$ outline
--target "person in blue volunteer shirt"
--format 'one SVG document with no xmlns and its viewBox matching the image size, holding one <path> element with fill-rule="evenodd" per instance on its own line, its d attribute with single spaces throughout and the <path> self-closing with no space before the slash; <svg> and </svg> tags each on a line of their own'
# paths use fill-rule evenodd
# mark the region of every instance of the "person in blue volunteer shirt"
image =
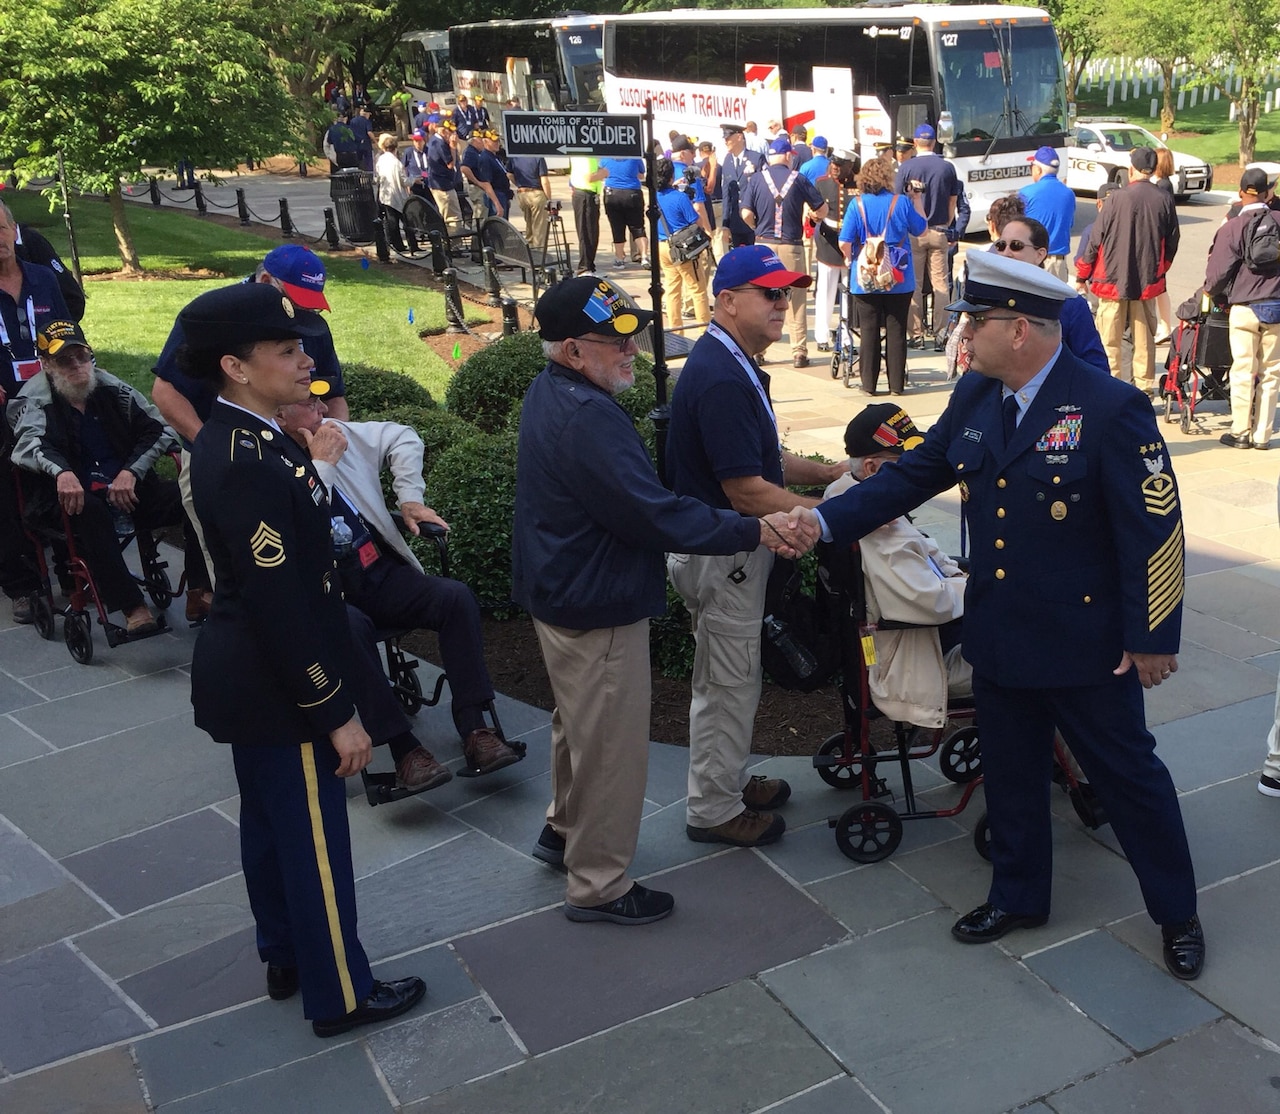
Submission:
<svg viewBox="0 0 1280 1114">
<path fill-rule="evenodd" d="M 437 131 L 431 138 L 427 146 L 427 158 L 428 162 L 427 185 L 436 206 L 452 233 L 462 221 L 461 207 L 455 187 L 456 167 L 455 132 L 451 122 L 442 120 Z"/>
<path fill-rule="evenodd" d="M 921 236 L 927 229 L 922 192 L 916 190 L 906 196 L 890 193 L 895 168 L 888 160 L 876 158 L 863 165 L 857 180 L 860 195 L 848 203 L 838 240 L 847 263 L 851 263 L 850 282 L 861 339 L 860 370 L 862 391 L 873 396 L 877 393 L 881 362 L 881 328 L 885 335 L 885 360 L 890 394 L 904 394 L 906 376 L 907 324 L 916 282 L 912 251 L 907 243 L 910 236 Z M 859 273 L 859 255 L 869 236 L 883 236 L 885 252 L 895 256 L 903 277 L 885 289 L 870 289 Z"/>
<path fill-rule="evenodd" d="M 650 266 L 648 242 L 644 226 L 644 207 L 641 186 L 645 173 L 644 159 L 605 157 L 599 160 L 599 167 L 593 176 L 594 180 L 604 181 L 604 211 L 610 225 L 615 256 L 614 267 L 626 267 L 626 238 L 629 232 L 642 256 L 642 267 Z"/>
<path fill-rule="evenodd" d="M 909 317 L 909 348 L 924 348 L 923 287 L 926 274 L 933 294 L 932 329 L 935 340 L 943 330 L 946 318 L 945 308 L 949 286 L 948 255 L 952 241 L 958 236 L 955 225 L 959 196 L 963 191 L 952 164 L 935 150 L 936 142 L 935 131 L 930 124 L 921 124 L 914 133 L 915 153 L 898 168 L 894 191 L 913 199 L 918 194 L 922 200 L 927 229 L 913 238 L 913 266 L 917 279 Z"/>
<path fill-rule="evenodd" d="M 1060 159 L 1054 148 L 1042 145 L 1028 160 L 1031 164 L 1032 183 L 1018 191 L 1024 201 L 1026 215 L 1040 222 L 1045 228 L 1049 236 L 1048 253 L 1042 268 L 1065 282 L 1069 279 L 1067 259 L 1070 252 L 1071 234 L 1076 212 L 1075 193 L 1058 178 Z"/>
<path fill-rule="evenodd" d="M 829 150 L 829 145 L 826 137 L 819 135 L 814 137 L 810 145 L 812 156 L 798 167 L 801 174 L 816 184 L 818 180 L 826 176 L 830 165 Z"/>
<path fill-rule="evenodd" d="M 676 186 L 674 165 L 670 160 L 660 159 L 655 166 L 657 201 L 662 217 L 658 224 L 659 254 L 664 292 L 664 312 L 668 327 L 680 323 L 684 298 L 688 297 L 692 303 L 695 321 L 702 326 L 710 322 L 710 310 L 707 295 L 707 259 L 700 257 L 686 261 L 676 261 L 670 250 L 669 241 L 671 234 L 698 223 L 710 236 L 710 229 L 705 215 L 700 217 L 685 191 Z"/>
</svg>

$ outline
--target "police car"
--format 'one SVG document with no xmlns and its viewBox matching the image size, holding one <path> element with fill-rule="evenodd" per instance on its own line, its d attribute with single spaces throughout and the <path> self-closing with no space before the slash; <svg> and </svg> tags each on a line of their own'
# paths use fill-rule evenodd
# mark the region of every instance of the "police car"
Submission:
<svg viewBox="0 0 1280 1114">
<path fill-rule="evenodd" d="M 1096 192 L 1099 187 L 1109 181 L 1124 185 L 1128 180 L 1131 150 L 1142 146 L 1156 148 L 1165 145 L 1154 135 L 1140 126 L 1128 123 L 1121 117 L 1085 117 L 1078 120 L 1075 130 L 1076 145 L 1067 149 L 1066 184 L 1075 192 Z M 1212 189 L 1213 168 L 1195 157 L 1173 151 L 1174 171 L 1171 181 L 1177 200 L 1184 200 L 1192 194 Z"/>
</svg>

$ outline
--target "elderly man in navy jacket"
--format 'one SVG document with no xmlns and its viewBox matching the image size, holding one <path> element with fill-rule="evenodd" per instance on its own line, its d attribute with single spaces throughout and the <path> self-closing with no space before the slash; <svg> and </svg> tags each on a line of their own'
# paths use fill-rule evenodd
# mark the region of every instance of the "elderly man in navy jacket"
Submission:
<svg viewBox="0 0 1280 1114">
<path fill-rule="evenodd" d="M 1141 886 L 1149 914 L 1162 927 L 1165 965 L 1179 979 L 1197 978 L 1205 959 L 1192 865 L 1175 790 L 1145 724 L 1142 689 L 1164 682 L 1177 667 L 1184 568 L 1184 542 L 1177 487 L 1149 405 L 1143 393 L 1082 363 L 1062 347 L 1058 314 L 1071 289 L 1032 265 L 986 253 L 971 253 L 964 301 L 949 307 L 972 315 L 965 329 L 975 373 L 962 377 L 950 403 L 921 446 L 818 510 L 831 538 L 847 544 L 958 482 L 971 543 L 971 572 L 966 594 L 964 655 L 973 666 L 990 826 L 993 877 L 987 901 L 955 923 L 952 934 L 965 943 L 995 940 L 1014 928 L 1044 925 L 1050 910 L 1052 851 L 1049 806 L 1052 735 L 1056 724 L 1094 786 Z"/>
</svg>

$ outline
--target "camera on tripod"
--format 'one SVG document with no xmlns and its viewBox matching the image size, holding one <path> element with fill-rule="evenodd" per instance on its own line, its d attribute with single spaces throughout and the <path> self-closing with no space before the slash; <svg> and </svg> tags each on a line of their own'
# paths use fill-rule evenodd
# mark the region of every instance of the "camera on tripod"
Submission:
<svg viewBox="0 0 1280 1114">
<path fill-rule="evenodd" d="M 559 215 L 562 209 L 562 201 L 558 200 L 549 200 L 546 204 L 546 212 L 553 216 Z"/>
</svg>

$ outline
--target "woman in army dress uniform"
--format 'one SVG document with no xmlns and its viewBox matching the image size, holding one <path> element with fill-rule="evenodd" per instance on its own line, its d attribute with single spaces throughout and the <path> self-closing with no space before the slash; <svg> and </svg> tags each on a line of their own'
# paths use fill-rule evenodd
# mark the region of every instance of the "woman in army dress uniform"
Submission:
<svg viewBox="0 0 1280 1114">
<path fill-rule="evenodd" d="M 334 566 L 328 495 L 306 455 L 274 422 L 279 406 L 308 398 L 313 362 L 303 349 L 306 338 L 320 332 L 318 315 L 298 309 L 270 285 L 248 284 L 208 292 L 189 304 L 178 316 L 187 340 L 178 357 L 185 374 L 217 382 L 220 396 L 194 444 L 191 461 L 193 499 L 216 571 L 216 592 L 209 619 L 196 644 L 192 668 L 195 723 L 219 742 L 231 744 L 241 800 L 242 863 L 271 998 L 287 999 L 301 986 L 305 1014 L 320 1037 L 401 1014 L 420 1001 L 426 989 L 418 977 L 383 983 L 374 979 L 357 935 L 354 883 L 343 782 L 370 762 L 370 738 L 355 717 L 351 688 L 343 683 L 351 656 L 349 628 Z"/>
</svg>

